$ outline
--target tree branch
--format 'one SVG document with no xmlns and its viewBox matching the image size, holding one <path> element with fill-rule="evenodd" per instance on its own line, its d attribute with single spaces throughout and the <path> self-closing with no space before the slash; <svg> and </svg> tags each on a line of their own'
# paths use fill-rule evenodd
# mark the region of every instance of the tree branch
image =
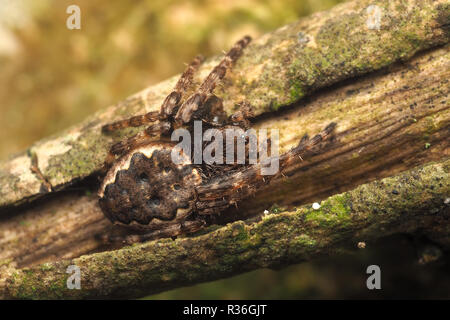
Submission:
<svg viewBox="0 0 450 320">
<path fill-rule="evenodd" d="M 450 34 L 448 24 L 450 10 L 446 0 L 413 0 L 359 0 L 344 3 L 328 11 L 318 13 L 281 28 L 253 41 L 232 71 L 227 76 L 221 88 L 217 88 L 216 94 L 223 99 L 227 110 L 231 113 L 236 103 L 245 99 L 253 105 L 257 115 L 277 110 L 282 106 L 294 103 L 315 90 L 392 65 L 395 61 L 406 61 L 419 51 L 448 43 Z M 171 91 L 178 76 L 146 89 L 111 107 L 97 113 L 80 124 L 50 138 L 37 142 L 27 152 L 17 155 L 11 160 L 0 163 L 0 206 L 16 205 L 43 195 L 42 183 L 30 170 L 30 154 L 36 154 L 40 169 L 56 191 L 62 189 L 67 185 L 90 175 L 101 167 L 111 142 L 137 132 L 132 130 L 118 136 L 106 137 L 100 131 L 101 125 L 133 115 L 158 109 L 166 95 Z M 198 73 L 202 79 L 221 58 L 215 57 L 207 62 Z M 368 10 L 374 6 L 380 11 L 379 24 L 374 23 L 373 11 Z"/>
<path fill-rule="evenodd" d="M 430 239 L 450 245 L 450 213 L 447 196 L 450 191 L 449 177 L 450 160 L 440 162 L 412 170 L 391 178 L 359 186 L 352 191 L 333 196 L 320 203 L 321 208 L 316 210 L 307 205 L 294 210 L 264 216 L 261 221 L 247 225 L 240 220 L 216 230 L 194 237 L 153 241 L 113 251 L 98 253 L 70 260 L 65 260 L 17 270 L 12 268 L 5 271 L 0 284 L 0 298 L 41 298 L 45 299 L 68 298 L 135 298 L 169 289 L 222 278 L 264 267 L 275 268 L 330 254 L 356 246 L 358 241 L 370 242 L 381 237 L 399 232 L 412 233 L 423 227 Z M 69 265 L 77 265 L 81 271 L 81 290 L 68 290 L 66 283 L 68 276 L 66 270 Z"/>
<path fill-rule="evenodd" d="M 132 115 L 156 109 L 176 81 L 176 77 L 149 88 L 116 105 L 94 115 L 82 123 L 60 134 L 36 143 L 28 151 L 0 164 L 0 297 L 62 298 L 79 297 L 136 297 L 184 285 L 220 278 L 266 266 L 286 265 L 340 250 L 361 240 L 370 241 L 389 234 L 421 230 L 440 245 L 449 247 L 448 207 L 445 203 L 448 196 L 448 170 L 450 119 L 448 99 L 450 71 L 449 31 L 448 26 L 450 7 L 443 1 L 360 1 L 347 2 L 327 12 L 316 14 L 255 40 L 218 90 L 218 95 L 225 99 L 227 111 L 231 112 L 236 102 L 246 99 L 256 108 L 255 128 L 280 128 L 280 151 L 284 152 L 296 144 L 305 133 L 315 134 L 332 121 L 338 122 L 335 139 L 319 154 L 300 162 L 285 178 L 277 180 L 254 198 L 240 204 L 239 210 L 229 210 L 223 216 L 223 223 L 257 216 L 276 203 L 290 208 L 341 193 L 323 202 L 321 210 L 315 211 L 308 206 L 265 217 L 263 221 L 247 226 L 241 221 L 195 237 L 151 242 L 110 252 L 92 253 L 117 248 L 107 247 L 96 239 L 95 235 L 126 232 L 112 226 L 100 211 L 95 193 L 96 184 L 84 179 L 98 172 L 110 143 L 137 132 L 131 129 L 112 136 L 101 135 L 100 128 L 103 124 Z M 66 266 L 76 264 L 82 268 L 82 290 L 66 290 Z M 31 158 L 36 158 L 42 172 L 52 185 L 54 192 L 46 193 L 39 178 L 30 171 Z M 372 25 L 367 8 L 376 4 L 382 12 L 379 28 Z M 217 56 L 204 66 L 197 81 L 217 63 Z M 399 173 L 433 161 L 437 163 L 399 175 Z M 81 191 L 68 187 L 81 181 Z M 429 49 L 413 57 L 416 52 Z"/>
</svg>

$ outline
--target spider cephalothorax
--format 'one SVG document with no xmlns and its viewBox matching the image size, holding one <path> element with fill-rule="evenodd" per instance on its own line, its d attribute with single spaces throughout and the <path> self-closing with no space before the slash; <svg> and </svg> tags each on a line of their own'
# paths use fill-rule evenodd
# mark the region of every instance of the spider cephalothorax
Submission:
<svg viewBox="0 0 450 320">
<path fill-rule="evenodd" d="M 214 165 L 194 162 L 191 155 L 184 154 L 182 150 L 177 151 L 180 157 L 175 164 L 172 154 L 175 144 L 170 142 L 163 142 L 176 129 L 182 127 L 192 130 L 194 121 L 201 121 L 206 127 L 218 129 L 224 140 L 229 128 L 246 129 L 250 125 L 248 118 L 253 115 L 248 103 L 242 102 L 238 111 L 229 117 L 224 113 L 221 99 L 213 94 L 214 89 L 251 40 L 248 36 L 237 42 L 205 79 L 196 91 L 187 98 L 182 97 L 193 82 L 193 75 L 203 60 L 201 56 L 196 57 L 179 79 L 173 91 L 167 96 L 158 112 L 151 112 L 104 126 L 103 131 L 107 132 L 128 127 L 134 127 L 150 124 L 143 132 L 113 145 L 104 166 L 109 168 L 98 194 L 100 206 L 106 217 L 116 224 L 147 231 L 139 236 L 129 236 L 125 239 L 131 242 L 160 237 L 175 236 L 179 234 L 196 231 L 204 226 L 204 216 L 218 213 L 248 196 L 277 175 L 262 176 L 261 171 L 262 164 L 238 164 Z M 276 158 L 279 163 L 280 172 L 329 136 L 335 126 L 333 122 L 320 133 L 311 139 L 305 136 L 296 148 Z"/>
</svg>

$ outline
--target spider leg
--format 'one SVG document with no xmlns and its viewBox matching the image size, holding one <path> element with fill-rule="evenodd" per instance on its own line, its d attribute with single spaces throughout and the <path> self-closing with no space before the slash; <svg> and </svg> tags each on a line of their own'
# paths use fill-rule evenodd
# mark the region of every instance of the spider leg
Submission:
<svg viewBox="0 0 450 320">
<path fill-rule="evenodd" d="M 106 132 L 104 133 L 111 132 L 117 130 L 124 129 L 130 127 L 137 127 L 150 123 L 157 121 L 159 117 L 159 113 L 154 111 L 143 115 L 134 116 L 128 119 L 121 120 L 110 124 L 104 125 L 102 128 L 102 132 Z"/>
<path fill-rule="evenodd" d="M 235 43 L 231 49 L 227 53 L 221 61 L 209 74 L 201 85 L 199 89 L 200 92 L 208 93 L 212 93 L 218 81 L 219 81 L 225 76 L 226 72 L 232 65 L 241 55 L 243 50 L 251 41 L 251 37 L 247 36 Z"/>
<path fill-rule="evenodd" d="M 232 114 L 229 118 L 229 122 L 230 122 L 241 127 L 246 130 L 246 129 L 250 128 L 250 121 L 247 119 L 254 117 L 254 114 L 253 109 L 249 102 L 245 101 L 242 101 L 239 105 L 239 110 Z"/>
<path fill-rule="evenodd" d="M 104 162 L 103 167 L 100 171 L 102 175 L 106 173 L 115 161 L 117 155 L 120 156 L 131 150 L 140 146 L 148 144 L 152 142 L 152 137 L 156 136 L 162 132 L 167 132 L 170 128 L 170 123 L 166 121 L 160 122 L 148 127 L 143 131 L 131 137 L 121 141 L 112 145 L 108 153 Z"/>
<path fill-rule="evenodd" d="M 41 182 L 42 183 L 41 188 L 42 190 L 42 186 L 44 188 L 45 192 L 51 192 L 53 188 L 52 187 L 49 181 L 43 174 L 39 168 L 38 161 L 38 159 L 36 153 L 31 153 L 31 162 L 30 169 L 38 178 Z"/>
<path fill-rule="evenodd" d="M 165 133 L 169 131 L 171 126 L 168 121 L 162 121 L 164 122 L 159 122 L 146 128 L 145 130 L 131 137 L 116 143 L 112 146 L 110 150 L 110 154 L 115 155 L 122 155 L 127 152 L 140 146 L 150 143 L 152 140 L 152 138 L 162 133 Z"/>
<path fill-rule="evenodd" d="M 261 187 L 267 184 L 274 178 L 279 176 L 283 171 L 288 169 L 294 163 L 300 161 L 309 154 L 315 146 L 329 138 L 336 127 L 336 123 L 331 123 L 320 133 L 310 139 L 306 136 L 302 138 L 298 146 L 278 157 L 279 163 L 279 172 L 273 175 L 262 175 L 261 170 L 264 165 L 261 161 L 254 165 L 246 167 L 243 170 L 235 171 L 227 175 L 217 177 L 209 182 L 196 188 L 198 201 L 202 202 L 209 201 L 221 203 L 217 201 L 225 198 L 231 202 L 240 201 L 254 193 Z"/>
<path fill-rule="evenodd" d="M 173 91 L 167 96 L 162 105 L 160 111 L 160 115 L 161 119 L 167 119 L 172 116 L 174 112 L 176 107 L 180 101 L 183 95 L 192 83 L 194 74 L 202 63 L 204 60 L 204 56 L 198 55 L 188 66 L 177 82 Z"/>
<path fill-rule="evenodd" d="M 204 60 L 204 57 L 198 55 L 188 66 L 179 79 L 176 84 L 173 91 L 166 97 L 161 106 L 160 111 L 152 111 L 142 115 L 135 116 L 109 124 L 102 126 L 102 132 L 109 132 L 130 127 L 139 127 L 156 121 L 161 119 L 164 120 L 168 118 L 172 114 L 174 109 L 178 104 L 183 94 L 192 82 L 194 73 Z"/>
<path fill-rule="evenodd" d="M 209 74 L 196 92 L 189 97 L 179 108 L 175 116 L 175 123 L 177 127 L 190 122 L 194 113 L 200 108 L 204 106 L 207 99 L 209 98 L 218 82 L 225 76 L 226 72 L 239 57 L 242 53 L 243 50 L 252 39 L 248 36 L 247 36 L 240 40 L 232 47 L 221 61 Z"/>
<path fill-rule="evenodd" d="M 293 163 L 303 159 L 302 156 L 310 151 L 314 147 L 324 141 L 328 139 L 331 135 L 336 127 L 336 123 L 332 122 L 324 128 L 321 132 L 310 139 L 306 135 L 302 138 L 297 146 L 281 156 L 280 159 L 280 172 L 284 170 L 289 168 Z"/>
<path fill-rule="evenodd" d="M 137 234 L 122 236 L 108 236 L 102 237 L 102 241 L 110 243 L 119 242 L 130 244 L 161 238 L 174 237 L 182 234 L 186 234 L 193 233 L 200 230 L 204 227 L 205 223 L 204 221 L 199 219 L 199 220 L 186 221 L 169 224 L 156 230 L 153 230 L 143 234 Z"/>
<path fill-rule="evenodd" d="M 225 125 L 228 121 L 228 117 L 223 107 L 223 103 L 222 99 L 211 93 L 206 99 L 204 105 L 192 114 L 191 120 L 200 120 L 212 127 L 221 127 Z"/>
</svg>

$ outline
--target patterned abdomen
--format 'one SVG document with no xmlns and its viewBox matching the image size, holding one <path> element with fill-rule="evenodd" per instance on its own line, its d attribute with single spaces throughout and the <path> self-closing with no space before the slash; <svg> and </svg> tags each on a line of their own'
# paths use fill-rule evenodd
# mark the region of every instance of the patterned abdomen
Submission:
<svg viewBox="0 0 450 320">
<path fill-rule="evenodd" d="M 122 224 L 142 229 L 153 229 L 162 223 L 187 218 L 193 211 L 195 199 L 195 187 L 200 185 L 202 181 L 200 174 L 192 165 L 189 158 L 184 156 L 181 164 L 175 164 L 171 158 L 172 145 L 159 143 L 136 149 L 123 157 L 110 169 L 99 192 L 99 200 L 100 206 L 105 215 L 114 223 Z"/>
</svg>

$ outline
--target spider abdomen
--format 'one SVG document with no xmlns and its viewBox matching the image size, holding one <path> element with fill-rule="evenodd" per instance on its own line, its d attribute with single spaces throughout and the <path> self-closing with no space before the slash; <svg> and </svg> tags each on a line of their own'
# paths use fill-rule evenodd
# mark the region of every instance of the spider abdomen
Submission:
<svg viewBox="0 0 450 320">
<path fill-rule="evenodd" d="M 159 225 L 169 221 L 183 221 L 192 213 L 195 203 L 195 187 L 202 183 L 201 175 L 192 165 L 189 158 L 184 156 L 181 163 L 175 164 L 171 158 L 172 145 L 159 143 L 135 149 L 121 158 L 109 171 L 99 192 L 99 200 L 100 206 L 105 215 L 114 223 L 145 229 L 154 229 Z"/>
</svg>

